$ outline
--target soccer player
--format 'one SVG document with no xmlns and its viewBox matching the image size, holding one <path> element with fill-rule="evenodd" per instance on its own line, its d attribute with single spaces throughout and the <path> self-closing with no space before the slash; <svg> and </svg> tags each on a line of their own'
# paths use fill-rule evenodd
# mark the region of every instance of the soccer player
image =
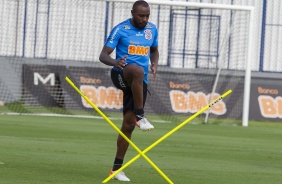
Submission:
<svg viewBox="0 0 282 184">
<path fill-rule="evenodd" d="M 130 139 L 135 126 L 138 126 L 141 130 L 146 131 L 154 129 L 154 126 L 148 121 L 144 115 L 144 108 L 147 92 L 149 60 L 151 64 L 150 68 L 153 74 L 152 80 L 154 80 L 156 76 L 159 57 L 158 44 L 158 32 L 156 27 L 153 23 L 149 22 L 150 10 L 149 4 L 145 1 L 139 0 L 133 4 L 131 12 L 132 17 L 120 23 L 113 28 L 100 54 L 99 60 L 105 64 L 113 67 L 111 71 L 111 78 L 114 85 L 123 91 L 123 121 L 121 131 Z M 117 149 L 113 167 L 110 172 L 110 175 L 122 166 L 125 155 L 128 148 L 129 143 L 119 135 L 117 141 Z M 122 170 L 113 178 L 122 181 L 130 181 Z M 116 48 L 116 59 L 111 58 L 110 54 L 115 50 Z"/>
</svg>

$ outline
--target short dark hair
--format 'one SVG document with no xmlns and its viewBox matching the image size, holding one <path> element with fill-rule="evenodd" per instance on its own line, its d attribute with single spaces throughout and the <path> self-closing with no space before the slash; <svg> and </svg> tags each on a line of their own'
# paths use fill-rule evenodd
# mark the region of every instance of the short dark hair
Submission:
<svg viewBox="0 0 282 184">
<path fill-rule="evenodd" d="M 138 6 L 149 7 L 149 5 L 146 1 L 142 0 L 139 0 L 135 2 L 132 7 L 132 10 L 135 10 Z"/>
</svg>

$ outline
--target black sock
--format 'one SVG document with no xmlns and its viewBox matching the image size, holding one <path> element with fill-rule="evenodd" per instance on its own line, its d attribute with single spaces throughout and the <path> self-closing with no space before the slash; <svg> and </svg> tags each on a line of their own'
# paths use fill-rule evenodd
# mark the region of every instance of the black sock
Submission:
<svg viewBox="0 0 282 184">
<path fill-rule="evenodd" d="M 115 171 L 119 169 L 119 167 L 120 169 L 123 163 L 123 159 L 121 159 L 115 158 L 114 163 L 112 170 Z"/>
<path fill-rule="evenodd" d="M 137 120 L 138 121 L 144 117 L 144 109 L 143 108 L 141 109 L 135 109 L 135 112 Z"/>
</svg>

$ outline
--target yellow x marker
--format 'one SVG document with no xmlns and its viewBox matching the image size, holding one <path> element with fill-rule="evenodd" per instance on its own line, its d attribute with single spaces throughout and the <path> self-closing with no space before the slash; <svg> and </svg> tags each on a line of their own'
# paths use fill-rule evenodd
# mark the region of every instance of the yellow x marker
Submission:
<svg viewBox="0 0 282 184">
<path fill-rule="evenodd" d="M 166 134 L 159 139 L 143 151 L 142 151 L 129 139 L 121 132 L 119 128 L 117 128 L 115 124 L 101 111 L 99 109 L 89 98 L 82 93 L 68 77 L 64 78 L 82 97 L 100 114 L 117 132 L 135 149 L 139 154 L 133 158 L 112 174 L 101 183 L 105 183 L 107 182 L 117 174 L 131 164 L 141 156 L 143 156 L 146 161 L 169 183 L 172 184 L 174 183 L 155 165 L 145 154 L 146 153 L 150 150 L 169 136 L 171 135 L 185 125 L 212 106 L 220 100 L 221 100 L 232 92 L 232 90 L 230 90 L 226 92 L 221 96 L 213 101 L 209 104 L 193 115 L 189 118 L 184 121 L 176 127 Z"/>
</svg>

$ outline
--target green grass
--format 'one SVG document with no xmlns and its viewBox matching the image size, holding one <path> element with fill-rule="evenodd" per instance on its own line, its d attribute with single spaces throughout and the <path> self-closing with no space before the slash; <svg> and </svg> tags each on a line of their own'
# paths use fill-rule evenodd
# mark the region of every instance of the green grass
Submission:
<svg viewBox="0 0 282 184">
<path fill-rule="evenodd" d="M 54 117 L 20 116 L 13 116 L 1 115 L 0 120 L 0 184 L 43 184 L 47 183 L 70 184 L 92 184 L 101 183 L 106 178 L 114 160 L 117 134 L 106 121 L 98 119 L 89 119 Z M 207 124 L 188 124 L 174 134 L 169 137 L 146 154 L 175 184 L 220 184 L 224 183 L 233 184 L 272 184 L 282 183 L 282 124 L 267 122 L 250 122 L 250 127 L 241 127 L 232 121 L 223 123 Z M 124 170 L 133 184 L 160 184 L 167 183 L 142 157 Z M 151 132 L 142 132 L 136 129 L 133 136 L 133 142 L 142 150 L 175 127 L 178 123 L 155 123 L 155 130 Z M 138 153 L 130 147 L 126 156 L 126 163 Z M 112 179 L 109 183 L 122 183 Z M 122 122 L 116 121 L 118 128 Z"/>
</svg>

